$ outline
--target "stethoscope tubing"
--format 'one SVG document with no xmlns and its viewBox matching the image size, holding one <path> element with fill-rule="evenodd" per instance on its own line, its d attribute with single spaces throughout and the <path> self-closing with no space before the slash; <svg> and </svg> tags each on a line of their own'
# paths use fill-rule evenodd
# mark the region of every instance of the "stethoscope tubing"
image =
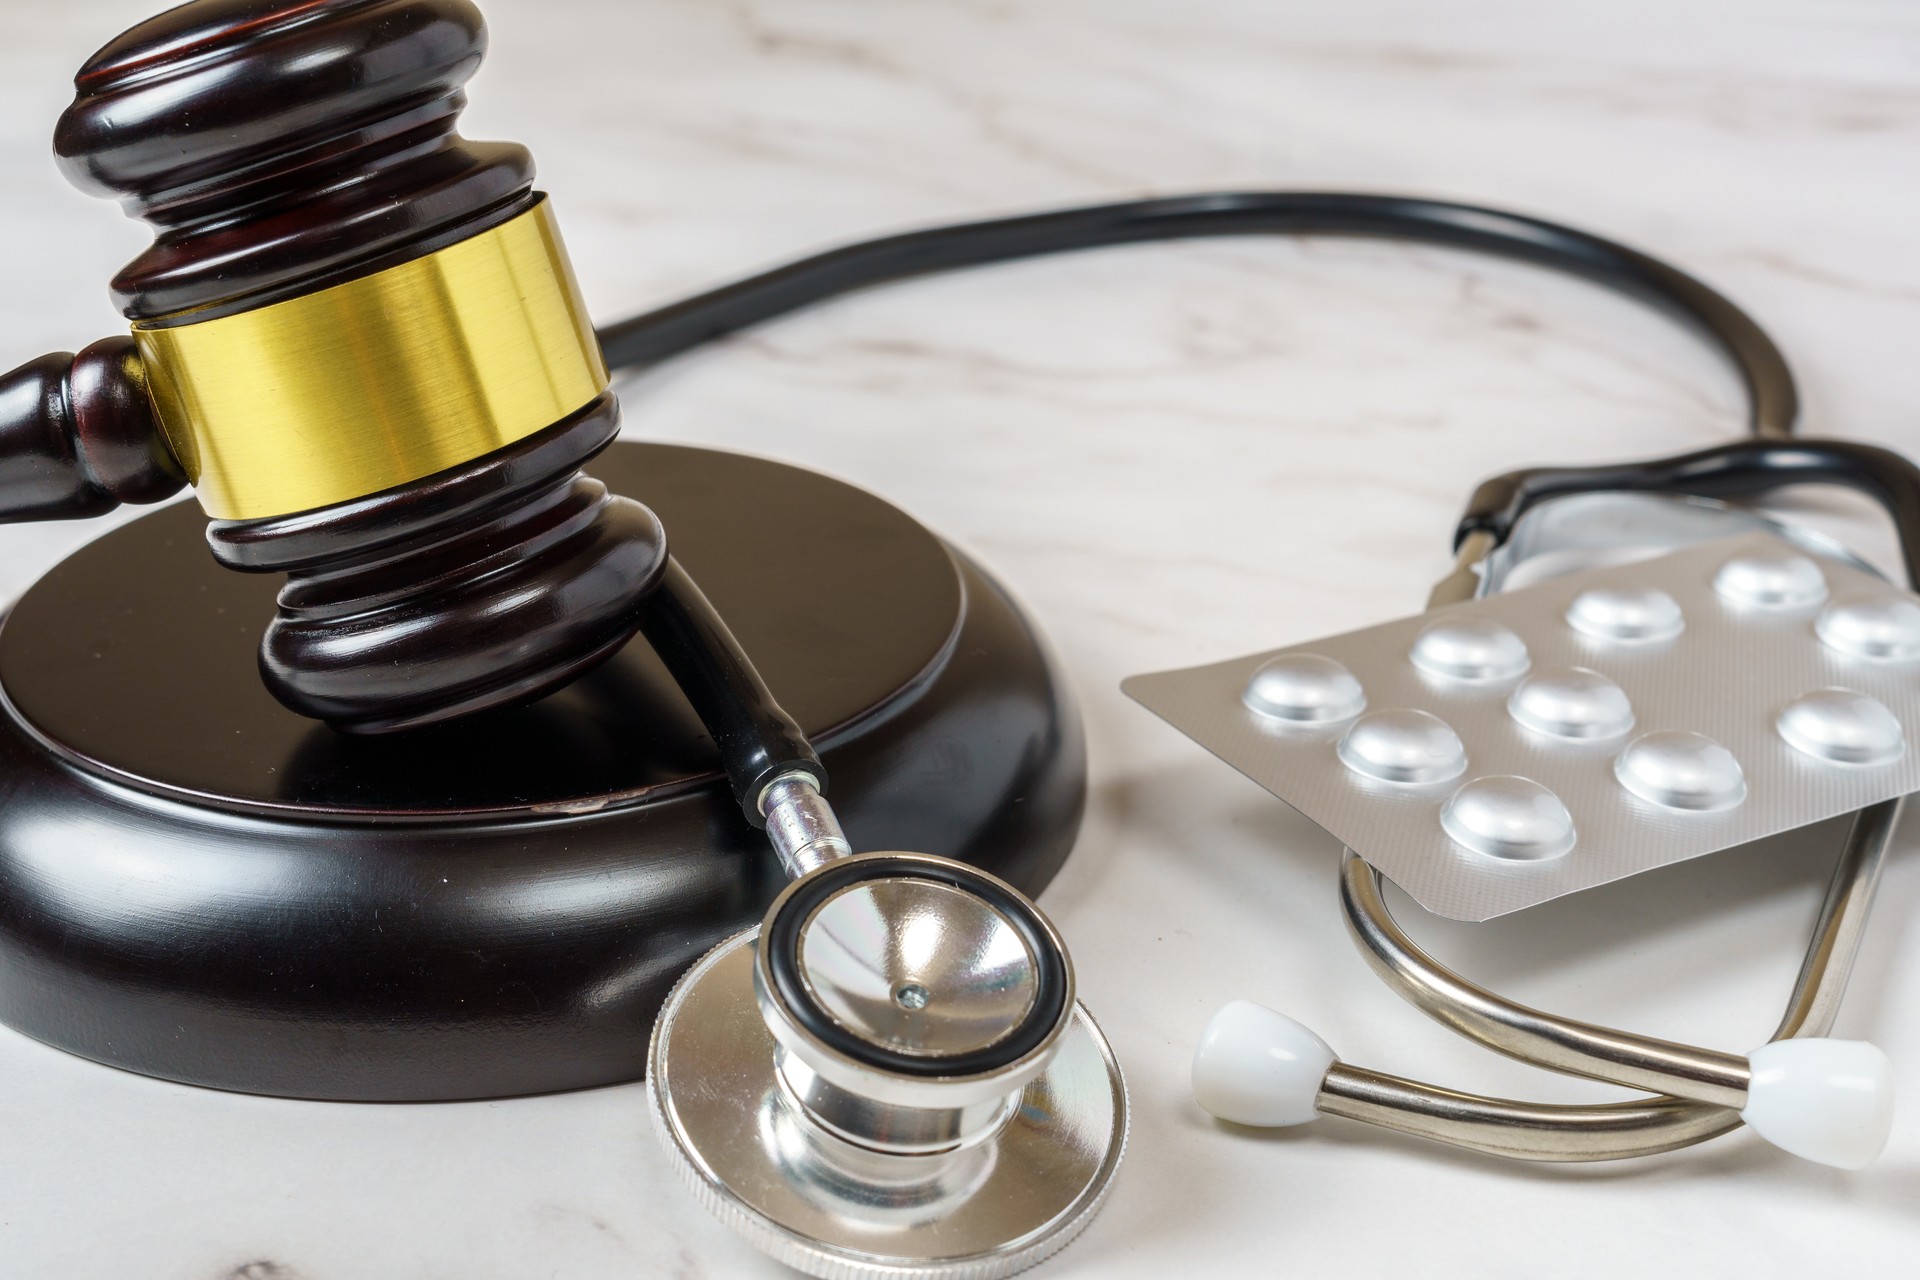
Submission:
<svg viewBox="0 0 1920 1280">
<path fill-rule="evenodd" d="M 1680 269 L 1619 243 L 1557 223 L 1465 203 L 1369 193 L 1242 191 L 1143 199 L 947 225 L 871 239 L 826 250 L 598 329 L 608 368 L 629 371 L 650 366 L 727 335 L 854 291 L 893 281 L 1056 253 L 1166 240 L 1245 235 L 1346 235 L 1412 241 L 1489 253 L 1576 275 L 1653 304 L 1695 329 L 1731 361 L 1746 387 L 1749 434 L 1766 440 L 1792 436 L 1800 408 L 1796 385 L 1784 356 L 1759 324 L 1725 296 Z"/>
<path fill-rule="evenodd" d="M 1790 444 L 1799 407 L 1797 389 L 1785 358 L 1763 329 L 1737 305 L 1698 279 L 1649 255 L 1584 231 L 1515 213 L 1441 200 L 1364 193 L 1252 191 L 1151 198 L 954 224 L 870 239 L 826 250 L 604 327 L 596 332 L 610 371 L 644 369 L 727 335 L 854 291 L 912 277 L 1070 251 L 1185 238 L 1266 234 L 1337 234 L 1399 239 L 1481 251 L 1541 265 L 1603 284 L 1661 307 L 1698 331 L 1731 361 L 1747 391 L 1749 445 Z M 824 769 L 789 718 L 772 700 L 730 634 L 687 580 L 647 611 L 647 629 L 707 723 L 723 727 L 714 737 L 747 820 L 760 825 L 759 796 L 769 782 L 787 772 L 804 771 L 825 787 Z M 1537 469 L 1504 476 L 1477 491 L 1455 542 L 1487 529 L 1503 539 L 1499 525 L 1560 485 L 1579 484 L 1584 473 Z M 1656 488 L 1672 474 L 1658 462 L 1616 468 L 1643 488 Z M 673 567 L 668 585 L 685 577 Z"/>
<path fill-rule="evenodd" d="M 1204 236 L 1267 234 L 1342 234 L 1402 239 L 1492 253 L 1575 274 L 1657 305 L 1697 330 L 1732 362 L 1747 392 L 1749 439 L 1672 458 L 1597 467 L 1529 469 L 1494 478 L 1477 489 L 1456 532 L 1457 567 L 1436 589 L 1431 605 L 1471 594 L 1477 561 L 1502 543 L 1526 509 L 1557 496 L 1607 489 L 1745 497 L 1795 482 L 1841 482 L 1877 498 L 1897 524 L 1909 577 L 1920 583 L 1920 472 L 1896 453 L 1848 441 L 1796 441 L 1799 397 L 1786 359 L 1758 323 L 1713 288 L 1667 263 L 1592 234 L 1524 215 L 1445 201 L 1354 193 L 1228 192 L 1131 201 L 930 228 L 832 248 L 598 330 L 607 363 L 616 372 L 646 368 L 711 341 L 855 290 L 921 275 L 1074 250 Z M 1341 897 L 1350 929 L 1375 971 L 1414 1005 L 1478 1044 L 1548 1069 L 1656 1091 L 1650 1098 L 1595 1106 L 1538 1104 L 1465 1093 L 1336 1062 L 1324 1077 L 1318 1110 L 1493 1155 L 1544 1161 L 1597 1161 L 1651 1154 L 1705 1141 L 1739 1126 L 1749 1075 L 1746 1059 L 1551 1015 L 1499 997 L 1437 963 L 1401 930 L 1386 907 L 1377 870 L 1348 850 L 1341 869 Z M 1826 1034 L 1837 1012 L 1901 804 L 1893 800 L 1860 811 L 1841 850 L 1808 952 L 1775 1038 Z"/>
</svg>

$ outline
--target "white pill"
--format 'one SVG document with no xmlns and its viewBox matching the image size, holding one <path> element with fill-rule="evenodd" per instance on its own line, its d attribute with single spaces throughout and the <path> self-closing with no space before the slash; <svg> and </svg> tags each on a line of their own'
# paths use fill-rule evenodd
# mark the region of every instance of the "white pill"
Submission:
<svg viewBox="0 0 1920 1280">
<path fill-rule="evenodd" d="M 1465 848 L 1484 855 L 1514 861 L 1536 861 L 1564 856 L 1575 844 L 1575 826 L 1570 812 L 1554 792 L 1533 780 L 1516 776 L 1489 776 L 1470 781 L 1457 790 L 1441 810 L 1441 825 L 1449 837 Z"/>
<path fill-rule="evenodd" d="M 1599 739 L 1626 733 L 1635 721 L 1630 700 L 1620 686 L 1601 674 L 1585 668 L 1566 668 L 1539 672 L 1525 680 L 1508 699 L 1508 710 L 1517 723 L 1538 732 L 1569 739 Z"/>
<path fill-rule="evenodd" d="M 1840 652 L 1851 656 L 1887 660 L 1909 659 L 1920 655 L 1920 606 L 1903 597 L 1889 595 L 1857 597 L 1835 602 L 1824 611 L 1816 623 L 1816 633 L 1822 642 Z"/>
<path fill-rule="evenodd" d="M 1421 784 L 1450 780 L 1465 771 L 1467 760 L 1466 749 L 1455 731 L 1440 718 L 1420 710 L 1396 709 L 1372 712 L 1359 718 L 1345 733 L 1337 746 L 1340 759 L 1351 769 L 1370 778 L 1392 782 Z"/>
<path fill-rule="evenodd" d="M 1738 805 L 1746 796 L 1747 788 L 1740 764 L 1730 751 L 1705 735 L 1684 731 L 1660 731 L 1646 734 L 1630 743 L 1615 760 L 1615 774 L 1620 783 L 1636 796 L 1667 808 L 1701 811 L 1723 809 Z"/>
<path fill-rule="evenodd" d="M 1566 616 L 1570 625 L 1584 634 L 1602 639 L 1629 642 L 1650 642 L 1671 639 L 1684 630 L 1684 615 L 1678 602 L 1668 593 L 1652 587 L 1599 587 L 1582 592 L 1572 602 Z"/>
<path fill-rule="evenodd" d="M 1345 666 L 1330 658 L 1310 653 L 1284 654 L 1268 660 L 1255 671 L 1242 696 L 1246 707 L 1264 716 L 1292 722 L 1317 723 L 1347 719 L 1359 713 L 1365 706 L 1364 688 Z"/>
<path fill-rule="evenodd" d="M 1904 751 L 1904 735 L 1901 723 L 1885 705 L 1866 695 L 1838 687 L 1811 692 L 1789 705 L 1777 719 L 1777 731 L 1791 745 L 1806 754 L 1823 760 L 1859 764 L 1880 764 L 1898 759 Z"/>
<path fill-rule="evenodd" d="M 1514 631 L 1496 622 L 1477 618 L 1447 618 L 1431 624 L 1419 634 L 1409 656 L 1416 667 L 1435 676 L 1466 681 L 1498 681 L 1523 674 L 1531 664 L 1527 646 Z"/>
<path fill-rule="evenodd" d="M 1715 575 L 1714 588 L 1722 597 L 1739 606 L 1767 609 L 1793 609 L 1814 605 L 1826 599 L 1828 592 L 1826 579 L 1817 564 L 1807 556 L 1785 551 L 1748 553 L 1728 560 Z"/>
</svg>

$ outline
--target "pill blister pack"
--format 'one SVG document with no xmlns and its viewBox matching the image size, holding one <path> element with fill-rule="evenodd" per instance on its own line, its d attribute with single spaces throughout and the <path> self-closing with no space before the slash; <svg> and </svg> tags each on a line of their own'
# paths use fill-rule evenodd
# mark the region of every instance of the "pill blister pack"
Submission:
<svg viewBox="0 0 1920 1280">
<path fill-rule="evenodd" d="M 1579 573 L 1336 636 L 1210 665 L 1133 677 L 1122 686 L 1129 695 L 1319 824 L 1435 913 L 1462 920 L 1487 919 L 1594 885 L 1771 835 L 1919 790 L 1920 599 L 1846 563 L 1815 557 L 1770 533 L 1750 533 L 1626 565 Z"/>
</svg>

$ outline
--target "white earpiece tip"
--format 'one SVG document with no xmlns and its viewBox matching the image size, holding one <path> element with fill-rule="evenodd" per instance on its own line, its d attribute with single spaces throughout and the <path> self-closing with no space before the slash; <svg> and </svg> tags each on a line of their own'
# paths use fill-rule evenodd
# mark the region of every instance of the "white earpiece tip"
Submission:
<svg viewBox="0 0 1920 1280">
<path fill-rule="evenodd" d="M 1889 1137 L 1893 1115 L 1893 1075 L 1890 1060 L 1880 1048 L 1862 1041 L 1811 1038 L 1774 1041 L 1749 1054 L 1751 1080 L 1742 1117 L 1762 1138 L 1788 1152 L 1819 1163 L 1845 1169 L 1861 1169 L 1878 1157 Z"/>
<path fill-rule="evenodd" d="M 1196 1049 L 1192 1070 L 1192 1090 L 1199 1105 L 1217 1118 L 1239 1124 L 1267 1127 L 1295 1125 L 1313 1119 L 1320 1083 L 1337 1058 L 1329 1046 L 1309 1029 L 1290 1018 L 1252 1002 L 1238 1000 L 1221 1008 L 1209 1022 Z"/>
</svg>

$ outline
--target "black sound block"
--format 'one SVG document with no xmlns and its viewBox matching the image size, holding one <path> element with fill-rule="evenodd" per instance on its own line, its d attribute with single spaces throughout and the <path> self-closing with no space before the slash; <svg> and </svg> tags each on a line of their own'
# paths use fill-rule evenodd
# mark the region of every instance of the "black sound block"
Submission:
<svg viewBox="0 0 1920 1280">
<path fill-rule="evenodd" d="M 218 568 L 207 553 L 199 509 L 180 504 L 116 529 L 73 555 L 27 591 L 0 629 L 0 1021 L 57 1047 L 132 1071 L 232 1090 L 340 1100 L 446 1100 L 547 1091 L 639 1078 L 654 1014 L 678 975 L 716 941 L 757 921 L 783 880 L 763 837 L 742 821 L 702 727 L 643 639 L 548 699 L 448 726 L 378 739 L 343 735 L 283 710 L 260 685 L 254 655 L 279 583 Z M 1085 751 L 1077 716 L 1034 628 L 994 580 L 896 508 L 850 485 L 779 463 L 701 449 L 618 443 L 594 462 L 593 474 L 661 515 L 674 553 L 716 604 L 780 700 L 822 749 L 835 805 L 857 850 L 921 850 L 963 858 L 1037 894 L 1067 857 L 1085 800 Z"/>
</svg>

